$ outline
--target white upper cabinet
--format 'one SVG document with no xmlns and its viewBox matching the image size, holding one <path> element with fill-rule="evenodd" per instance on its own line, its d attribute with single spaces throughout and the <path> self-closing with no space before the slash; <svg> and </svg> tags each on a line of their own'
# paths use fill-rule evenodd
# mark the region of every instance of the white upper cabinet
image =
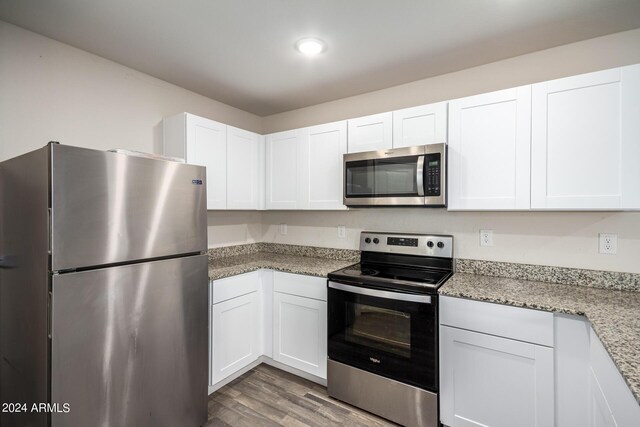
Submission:
<svg viewBox="0 0 640 427">
<path fill-rule="evenodd" d="M 227 169 L 226 150 L 226 125 L 208 119 L 185 113 L 163 119 L 163 154 L 185 159 L 185 163 L 206 166 L 207 203 L 207 209 L 226 209 L 226 173 Z"/>
<path fill-rule="evenodd" d="M 531 127 L 531 85 L 459 99 L 449 102 L 449 135 L 448 156 L 449 210 L 525 210 L 530 208 L 530 149 Z"/>
<path fill-rule="evenodd" d="M 301 208 L 306 209 L 347 209 L 343 204 L 343 156 L 347 151 L 347 121 L 336 122 L 302 129 L 301 154 L 303 161 L 300 166 Z"/>
<path fill-rule="evenodd" d="M 293 130 L 266 135 L 266 187 L 265 191 L 266 209 L 300 209 L 301 187 L 298 182 L 299 176 L 298 168 L 302 159 L 302 130 Z"/>
<path fill-rule="evenodd" d="M 263 137 L 255 133 L 228 126 L 227 131 L 227 209 L 259 209 L 260 195 L 260 189 L 264 183 L 264 175 L 263 170 L 264 156 L 260 153 L 263 148 Z"/>
<path fill-rule="evenodd" d="M 636 209 L 640 208 L 640 132 L 640 64 L 545 82 L 533 85 L 532 112 L 532 131 L 531 208 L 538 209 L 596 210 L 601 209 Z"/>
<path fill-rule="evenodd" d="M 399 110 L 393 112 L 393 148 L 407 147 L 420 145 L 424 145 L 447 142 L 447 102 L 441 102 L 432 104 Z"/>
<path fill-rule="evenodd" d="M 387 112 L 348 120 L 348 153 L 383 150 L 392 148 L 392 140 L 393 136 L 392 129 L 392 112 Z"/>
</svg>

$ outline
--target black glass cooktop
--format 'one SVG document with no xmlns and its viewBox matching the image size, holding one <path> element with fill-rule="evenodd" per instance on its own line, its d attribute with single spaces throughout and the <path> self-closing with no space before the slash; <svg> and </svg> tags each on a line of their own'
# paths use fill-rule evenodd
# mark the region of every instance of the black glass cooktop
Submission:
<svg viewBox="0 0 640 427">
<path fill-rule="evenodd" d="M 370 286 L 378 288 L 393 289 L 400 289 L 417 293 L 434 293 L 451 275 L 450 271 L 436 268 L 397 266 L 398 265 L 377 264 L 368 264 L 358 263 L 333 272 L 328 275 L 329 280 L 334 280 Z"/>
</svg>

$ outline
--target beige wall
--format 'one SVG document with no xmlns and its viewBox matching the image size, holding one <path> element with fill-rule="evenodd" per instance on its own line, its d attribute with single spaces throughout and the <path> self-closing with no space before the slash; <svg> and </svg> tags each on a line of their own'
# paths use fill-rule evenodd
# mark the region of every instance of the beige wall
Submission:
<svg viewBox="0 0 640 427">
<path fill-rule="evenodd" d="M 628 31 L 553 48 L 423 80 L 287 112 L 265 117 L 263 121 L 263 133 L 268 133 L 351 118 L 462 97 L 562 77 L 619 66 L 640 63 L 640 29 Z"/>
<path fill-rule="evenodd" d="M 208 247 L 216 247 L 249 243 L 253 243 L 262 241 L 262 213 L 257 211 L 208 211 Z"/>
<path fill-rule="evenodd" d="M 566 212 L 448 212 L 443 209 L 397 208 L 365 209 L 342 212 L 294 212 L 272 211 L 262 213 L 262 241 L 357 249 L 360 230 L 453 234 L 455 239 L 454 257 L 477 259 L 640 273 L 640 212 L 615 213 L 607 212 L 570 213 Z M 618 253 L 614 255 L 598 254 L 598 233 L 614 233 L 618 235 Z M 479 229 L 494 229 L 494 247 L 483 247 L 479 245 Z M 345 225 L 347 232 L 345 238 L 337 238 L 337 225 Z M 287 223 L 287 236 L 279 235 L 280 223 Z"/>
<path fill-rule="evenodd" d="M 51 139 L 66 144 L 98 149 L 124 148 L 147 152 L 159 152 L 161 140 L 161 119 L 166 116 L 186 111 L 249 130 L 261 132 L 261 119 L 257 116 L 237 109 L 83 51 L 4 22 L 0 21 L 0 161 L 22 154 L 45 145 Z M 222 242 L 241 243 L 255 239 L 260 229 L 259 213 L 236 215 L 235 219 L 243 220 L 243 225 L 227 226 L 223 215 L 219 218 L 209 213 L 209 244 L 213 246 Z"/>
<path fill-rule="evenodd" d="M 0 21 L 0 161 L 39 148 L 51 140 L 57 140 L 61 143 L 99 149 L 124 148 L 148 152 L 158 152 L 160 148 L 162 117 L 186 111 L 250 130 L 261 131 L 261 121 L 259 117 L 197 94 L 102 58 L 4 22 Z"/>
</svg>

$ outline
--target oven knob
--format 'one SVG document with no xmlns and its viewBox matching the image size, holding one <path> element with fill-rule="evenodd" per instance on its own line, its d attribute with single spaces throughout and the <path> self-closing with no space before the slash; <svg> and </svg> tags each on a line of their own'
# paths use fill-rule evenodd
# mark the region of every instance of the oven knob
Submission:
<svg viewBox="0 0 640 427">
<path fill-rule="evenodd" d="M 379 239 L 378 238 L 374 238 L 373 241 L 374 244 L 378 244 L 379 243 Z"/>
<path fill-rule="evenodd" d="M 428 247 L 431 248 L 435 245 L 434 244 L 432 241 L 428 241 L 427 244 Z"/>
<path fill-rule="evenodd" d="M 438 248 L 442 249 L 444 247 L 444 243 L 442 242 L 438 242 L 437 245 Z"/>
<path fill-rule="evenodd" d="M 369 244 L 370 242 L 371 244 L 371 240 L 368 236 L 366 239 L 365 237 L 365 243 Z"/>
</svg>

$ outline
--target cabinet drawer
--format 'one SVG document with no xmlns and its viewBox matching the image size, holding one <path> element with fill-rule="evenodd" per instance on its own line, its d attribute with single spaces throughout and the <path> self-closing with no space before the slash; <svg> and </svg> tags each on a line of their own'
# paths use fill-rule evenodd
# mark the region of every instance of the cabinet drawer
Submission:
<svg viewBox="0 0 640 427">
<path fill-rule="evenodd" d="M 446 297 L 440 297 L 440 324 L 522 341 L 553 347 L 554 340 L 553 335 L 553 314 L 535 310 L 483 302 L 460 298 Z"/>
<path fill-rule="evenodd" d="M 278 272 L 274 272 L 273 280 L 274 286 L 274 291 L 294 295 L 325 301 L 327 300 L 327 280 L 326 278 Z"/>
<path fill-rule="evenodd" d="M 215 304 L 243 295 L 259 290 L 260 280 L 260 271 L 256 271 L 209 282 L 211 283 L 211 299 L 210 304 Z"/>
</svg>

